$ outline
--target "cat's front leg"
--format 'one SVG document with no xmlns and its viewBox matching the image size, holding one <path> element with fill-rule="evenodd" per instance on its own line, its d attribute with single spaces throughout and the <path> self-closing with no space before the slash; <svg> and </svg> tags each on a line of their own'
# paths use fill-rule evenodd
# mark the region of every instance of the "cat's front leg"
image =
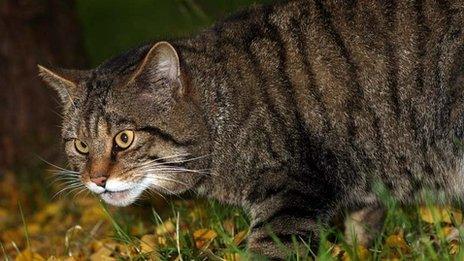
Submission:
<svg viewBox="0 0 464 261">
<path fill-rule="evenodd" d="M 345 239 L 348 243 L 353 245 L 358 244 L 363 246 L 368 247 L 372 245 L 375 237 L 378 236 L 382 228 L 385 219 L 386 211 L 384 207 L 375 205 L 373 206 L 369 206 L 352 212 L 346 217 L 345 224 Z"/>
<path fill-rule="evenodd" d="M 293 253 L 297 251 L 301 253 L 308 253 L 310 246 L 312 251 L 317 251 L 319 239 L 319 225 L 325 221 L 316 216 L 316 212 L 311 213 L 303 203 L 301 206 L 293 206 L 290 204 L 286 207 L 278 208 L 278 211 L 272 211 L 254 219 L 252 222 L 250 233 L 248 240 L 248 247 L 251 252 L 277 260 L 288 258 Z M 276 206 L 267 206 L 267 210 L 273 210 Z M 264 205 L 260 208 L 266 208 Z"/>
</svg>

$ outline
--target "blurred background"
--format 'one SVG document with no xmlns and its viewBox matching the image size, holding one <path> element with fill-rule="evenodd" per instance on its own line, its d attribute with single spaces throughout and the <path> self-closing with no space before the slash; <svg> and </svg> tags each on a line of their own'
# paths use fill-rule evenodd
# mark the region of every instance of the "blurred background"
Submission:
<svg viewBox="0 0 464 261">
<path fill-rule="evenodd" d="M 185 37 L 206 28 L 219 18 L 247 5 L 271 1 L 257 0 L 139 0 L 135 1 L 121 0 L 76 0 L 0 0 L 0 89 L 0 172 L 2 176 L 7 170 L 31 172 L 29 171 L 44 164 L 39 157 L 52 161 L 62 161 L 58 139 L 60 107 L 55 93 L 45 87 L 37 77 L 37 64 L 51 65 L 67 68 L 90 68 L 123 51 L 149 41 Z"/>
<path fill-rule="evenodd" d="M 205 200 L 193 200 L 186 197 L 146 197 L 134 206 L 116 209 L 106 206 L 91 195 L 74 190 L 62 190 L 67 181 L 55 173 L 60 166 L 65 167 L 66 163 L 60 141 L 60 106 L 57 95 L 43 84 L 37 75 L 37 64 L 67 68 L 86 69 L 94 67 L 110 57 L 146 42 L 188 36 L 206 28 L 219 19 L 245 6 L 280 0 L 0 0 L 0 259 L 24 261 L 33 260 L 203 260 L 248 260 L 245 242 L 249 227 L 247 215 L 240 209 Z M 376 240 L 376 245 L 368 250 L 359 246 L 350 249 L 347 243 L 321 243 L 320 258 L 301 258 L 301 260 L 330 260 L 329 255 L 345 260 L 429 260 L 464 260 L 463 241 L 457 239 L 463 226 L 463 212 L 450 208 L 431 209 L 421 206 L 404 210 L 386 196 L 386 201 L 389 209 L 382 235 Z M 340 230 L 330 230 L 330 238 L 342 238 Z"/>
<path fill-rule="evenodd" d="M 84 216 L 92 217 L 95 213 L 81 213 L 79 209 L 67 209 L 76 201 L 69 195 L 61 199 L 52 199 L 53 195 L 60 189 L 59 182 L 53 184 L 46 169 L 53 168 L 52 164 L 64 167 L 66 163 L 60 141 L 60 115 L 61 109 L 56 94 L 45 86 L 37 76 L 37 64 L 80 69 L 92 68 L 112 56 L 148 41 L 169 39 L 188 36 L 211 25 L 217 19 L 245 6 L 270 1 L 244 0 L 80 0 L 0 0 L 0 253 L 20 252 L 27 247 L 32 248 L 25 240 L 25 224 L 29 223 L 29 234 L 37 233 L 41 242 L 40 235 L 44 235 L 46 228 L 44 224 L 54 224 L 51 220 L 60 212 L 60 216 L 76 210 L 79 221 Z M 62 232 L 53 225 L 48 229 L 63 234 L 78 220 L 72 218 Z M 58 223 L 63 224 L 65 216 L 56 217 Z M 50 245 L 41 247 L 38 241 L 35 246 L 43 251 Z"/>
</svg>

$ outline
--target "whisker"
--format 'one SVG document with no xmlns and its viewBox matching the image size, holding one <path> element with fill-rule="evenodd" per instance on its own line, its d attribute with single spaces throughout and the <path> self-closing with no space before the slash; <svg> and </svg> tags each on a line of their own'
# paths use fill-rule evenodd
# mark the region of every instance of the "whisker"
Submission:
<svg viewBox="0 0 464 261">
<path fill-rule="evenodd" d="M 179 181 L 177 180 L 164 177 L 153 177 L 147 176 L 149 177 L 145 177 L 151 180 L 155 180 L 153 181 L 160 180 L 169 181 L 180 184 L 186 186 L 188 186 L 188 184 L 181 181 Z"/>
<path fill-rule="evenodd" d="M 165 159 L 181 157 L 185 155 L 190 155 L 188 154 L 179 154 L 177 155 L 172 155 L 145 162 L 134 167 L 120 171 L 120 172 L 113 174 L 116 175 L 121 175 L 130 171 L 139 170 L 143 168 L 146 168 L 151 167 L 151 168 L 159 166 L 168 167 L 174 167 L 172 166 L 166 166 L 170 164 L 175 164 L 188 162 L 200 159 L 206 157 L 210 156 L 208 155 L 200 156 L 187 159 L 164 162 L 160 162 L 160 160 L 164 160 Z"/>
<path fill-rule="evenodd" d="M 145 191 L 152 197 L 158 196 L 162 197 L 165 201 L 167 201 L 166 197 L 157 191 L 155 190 L 150 189 L 150 187 L 147 187 Z"/>
<path fill-rule="evenodd" d="M 154 159 L 149 161 L 144 162 L 141 166 L 153 163 L 156 163 L 165 164 L 165 160 L 168 159 L 174 158 L 185 157 L 189 156 L 191 154 L 177 154 L 175 155 L 171 155 Z M 161 161 L 163 162 L 160 162 Z"/>
<path fill-rule="evenodd" d="M 75 177 L 56 177 L 51 180 L 53 180 L 52 183 L 62 181 L 71 181 L 69 180 L 79 181 L 79 178 Z"/>
<path fill-rule="evenodd" d="M 175 160 L 173 161 L 168 161 L 158 162 L 161 160 L 167 159 L 169 158 L 182 157 L 177 155 L 175 156 L 170 156 L 162 158 L 159 158 L 155 160 L 146 162 L 138 166 L 139 167 L 140 167 L 152 164 L 150 163 L 155 163 L 151 166 L 166 165 L 171 164 L 175 164 L 189 162 L 207 157 L 210 155 L 205 155 L 191 158 Z M 188 155 L 187 153 L 186 155 Z"/>
<path fill-rule="evenodd" d="M 198 157 L 191 158 L 179 160 L 169 161 L 164 162 L 164 164 L 174 164 L 183 163 L 190 162 L 196 160 L 201 159 L 207 156 L 200 156 Z"/>
<path fill-rule="evenodd" d="M 58 183 L 59 184 L 66 184 L 67 182 L 74 181 L 78 181 L 78 179 L 70 178 L 62 178 L 64 179 L 59 179 L 51 180 L 49 184 L 46 185 L 50 186 L 54 185 Z"/>
<path fill-rule="evenodd" d="M 52 177 L 46 177 L 46 179 L 53 182 L 67 180 L 76 180 L 80 179 L 78 177 L 64 176 L 54 176 Z"/>
<path fill-rule="evenodd" d="M 67 181 L 59 183 L 59 185 L 62 185 L 67 186 L 77 184 L 81 184 L 79 180 L 70 180 L 68 181 Z"/>
<path fill-rule="evenodd" d="M 79 172 L 66 169 L 48 169 L 47 172 L 59 174 L 64 173 L 73 174 L 78 175 L 79 173 Z"/>
<path fill-rule="evenodd" d="M 49 162 L 41 157 L 37 155 L 36 155 L 40 160 L 49 165 L 58 169 L 65 171 L 71 171 L 73 170 L 69 170 L 61 167 L 50 162 Z"/>
<path fill-rule="evenodd" d="M 143 171 L 158 171 L 161 173 L 172 173 L 187 172 L 214 176 L 208 171 L 210 170 L 193 170 L 184 168 L 176 167 L 164 166 L 164 168 L 142 168 L 138 170 Z"/>
<path fill-rule="evenodd" d="M 56 193 L 52 196 L 52 199 L 55 199 L 56 197 L 64 192 L 69 189 L 69 190 L 72 189 L 82 186 L 85 186 L 82 184 L 73 184 L 68 186 L 67 186 L 63 188 Z"/>
<path fill-rule="evenodd" d="M 68 191 L 63 197 L 65 197 L 75 192 L 76 191 L 78 191 L 82 189 L 83 188 L 85 188 L 84 185 L 83 185 L 76 187 Z"/>
<path fill-rule="evenodd" d="M 86 187 L 82 187 L 84 188 L 80 188 L 82 189 L 76 193 L 73 197 L 73 199 L 76 199 L 78 195 L 82 193 L 83 192 L 87 191 L 88 192 L 87 188 Z"/>
</svg>

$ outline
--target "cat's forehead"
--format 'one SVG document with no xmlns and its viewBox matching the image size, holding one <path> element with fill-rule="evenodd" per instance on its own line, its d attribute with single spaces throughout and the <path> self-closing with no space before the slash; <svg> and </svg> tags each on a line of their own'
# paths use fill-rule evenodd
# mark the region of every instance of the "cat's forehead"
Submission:
<svg viewBox="0 0 464 261">
<path fill-rule="evenodd" d="M 129 111 L 123 110 L 124 106 L 117 106 L 109 104 L 103 104 L 101 100 L 90 103 L 83 107 L 77 108 L 75 112 L 67 115 L 63 129 L 65 136 L 75 136 L 93 138 L 98 137 L 102 137 L 102 133 L 106 135 L 111 136 L 120 131 L 126 129 L 133 129 L 140 125 L 139 117 Z"/>
<path fill-rule="evenodd" d="M 107 79 L 111 77 L 116 78 L 123 78 L 130 74 L 132 74 L 140 64 L 143 59 L 146 55 L 149 49 L 150 45 L 146 45 L 138 48 L 132 49 L 120 55 L 114 57 L 106 61 L 96 68 L 94 70 L 94 76 L 99 79 Z"/>
<path fill-rule="evenodd" d="M 136 70 L 148 51 L 149 45 L 148 45 L 130 50 L 127 52 L 109 59 L 91 71 L 90 75 L 84 84 L 89 94 L 96 93 L 98 94 L 104 91 L 116 90 L 120 85 L 125 85 L 130 77 Z"/>
<path fill-rule="evenodd" d="M 143 80 L 136 83 L 130 80 L 139 67 L 141 62 L 147 53 L 149 45 L 147 45 L 116 57 L 109 60 L 93 70 L 88 78 L 82 83 L 84 91 L 75 101 L 75 106 L 68 111 L 69 118 L 64 124 L 70 126 L 73 132 L 83 128 L 94 128 L 99 124 L 108 124 L 113 127 L 127 126 L 130 121 L 133 125 L 142 120 L 158 120 L 162 115 L 167 113 L 172 106 L 172 98 L 168 87 L 158 86 L 161 88 L 147 88 L 148 84 L 144 84 Z"/>
</svg>

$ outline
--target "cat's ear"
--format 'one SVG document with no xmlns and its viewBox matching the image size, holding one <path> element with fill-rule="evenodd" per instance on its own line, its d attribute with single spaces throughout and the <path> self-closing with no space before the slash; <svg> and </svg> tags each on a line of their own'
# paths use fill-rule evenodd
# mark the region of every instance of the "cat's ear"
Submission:
<svg viewBox="0 0 464 261">
<path fill-rule="evenodd" d="M 53 88 L 58 94 L 62 102 L 65 106 L 73 103 L 73 100 L 82 93 L 79 83 L 87 74 L 87 71 L 58 69 L 56 68 L 50 69 L 40 65 L 38 65 L 39 75 L 43 80 L 46 84 Z"/>
<path fill-rule="evenodd" d="M 161 82 L 168 84 L 174 85 L 181 88 L 181 74 L 179 57 L 177 52 L 171 44 L 167 42 L 159 42 L 152 46 L 134 74 L 133 75 L 130 80 L 131 81 L 138 79 L 152 83 Z"/>
</svg>

